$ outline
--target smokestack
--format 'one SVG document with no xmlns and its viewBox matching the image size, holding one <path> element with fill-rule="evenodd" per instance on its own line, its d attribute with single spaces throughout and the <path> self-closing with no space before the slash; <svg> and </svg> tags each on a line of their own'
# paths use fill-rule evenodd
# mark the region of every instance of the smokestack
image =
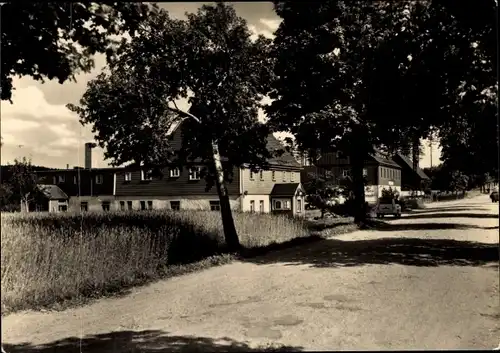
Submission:
<svg viewBox="0 0 500 353">
<path fill-rule="evenodd" d="M 85 169 L 91 169 L 92 167 L 92 148 L 96 147 L 96 144 L 94 143 L 85 143 Z"/>
</svg>

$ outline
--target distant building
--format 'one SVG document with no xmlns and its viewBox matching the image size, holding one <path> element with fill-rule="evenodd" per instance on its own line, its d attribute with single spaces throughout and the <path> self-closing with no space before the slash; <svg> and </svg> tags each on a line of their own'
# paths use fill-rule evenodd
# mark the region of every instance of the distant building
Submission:
<svg viewBox="0 0 500 353">
<path fill-rule="evenodd" d="M 393 160 L 401 166 L 402 170 L 402 184 L 401 182 L 403 192 L 406 192 L 414 190 L 421 190 L 424 182 L 430 181 L 429 177 L 420 167 L 416 166 L 416 171 L 414 167 L 412 160 L 406 156 L 400 153 L 396 153 L 392 158 Z"/>
<path fill-rule="evenodd" d="M 370 155 L 364 164 L 363 173 L 367 181 L 365 188 L 365 198 L 367 202 L 374 203 L 382 196 L 382 190 L 390 188 L 401 193 L 401 166 L 390 158 L 385 157 L 379 152 Z M 340 185 L 342 179 L 351 175 L 351 165 L 349 157 L 340 151 L 322 154 L 313 166 L 304 167 L 301 177 L 304 184 L 308 183 L 316 174 L 330 180 L 334 184 Z"/>
</svg>

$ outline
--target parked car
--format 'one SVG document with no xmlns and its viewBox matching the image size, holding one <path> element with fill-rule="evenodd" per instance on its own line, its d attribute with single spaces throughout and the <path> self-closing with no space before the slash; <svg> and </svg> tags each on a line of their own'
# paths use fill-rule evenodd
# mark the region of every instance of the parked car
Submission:
<svg viewBox="0 0 500 353">
<path fill-rule="evenodd" d="M 387 200 L 381 199 L 377 205 L 375 211 L 377 218 L 382 218 L 386 215 L 392 215 L 396 218 L 400 218 L 401 216 L 401 205 L 398 204 L 394 199 L 390 200 Z"/>
<path fill-rule="evenodd" d="M 494 202 L 498 202 L 499 200 L 499 192 L 497 191 L 493 191 L 490 195 L 490 197 L 493 203 Z"/>
</svg>

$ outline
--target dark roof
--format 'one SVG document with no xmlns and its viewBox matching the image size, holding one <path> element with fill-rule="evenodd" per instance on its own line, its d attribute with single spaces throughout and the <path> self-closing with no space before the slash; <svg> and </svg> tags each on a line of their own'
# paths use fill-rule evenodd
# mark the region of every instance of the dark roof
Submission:
<svg viewBox="0 0 500 353">
<path fill-rule="evenodd" d="M 277 150 L 282 150 L 285 152 L 279 156 L 273 157 L 268 160 L 268 163 L 272 165 L 286 166 L 290 167 L 301 168 L 301 166 L 291 153 L 285 150 L 285 147 L 272 133 L 267 136 L 267 142 L 266 146 L 269 152 L 273 152 Z M 177 129 L 181 128 L 183 119 L 181 119 L 175 124 L 170 128 L 167 134 L 169 136 L 173 136 Z M 198 163 L 202 162 L 201 158 L 196 158 L 191 162 Z M 221 156 L 221 161 L 228 161 L 227 157 Z"/>
<path fill-rule="evenodd" d="M 286 150 L 281 156 L 277 157 L 273 157 L 268 161 L 270 164 L 277 165 L 296 167 L 301 168 L 301 166 L 291 153 Z M 267 149 L 271 152 L 278 150 L 285 150 L 285 146 L 272 134 L 269 134 L 267 141 Z"/>
<path fill-rule="evenodd" d="M 57 172 L 70 172 L 79 171 L 83 172 L 88 171 L 93 171 L 100 172 L 111 171 L 109 172 L 118 171 L 124 169 L 124 167 L 107 167 L 103 168 L 93 168 L 89 169 L 83 168 L 69 168 L 71 169 L 63 168 L 56 168 L 38 171 L 35 172 L 37 173 L 41 173 L 46 172 L 50 173 Z"/>
<path fill-rule="evenodd" d="M 64 199 L 68 199 L 68 195 L 62 191 L 59 187 L 55 185 L 43 184 L 39 184 L 38 187 L 46 197 L 50 200 Z"/>
<path fill-rule="evenodd" d="M 300 183 L 278 183 L 280 184 L 275 184 L 272 190 L 270 195 L 273 196 L 292 196 L 296 194 L 297 188 L 302 187 Z"/>
<path fill-rule="evenodd" d="M 396 168 L 400 168 L 402 167 L 391 158 L 384 156 L 385 155 L 377 150 L 375 150 L 375 153 L 371 154 L 371 157 L 378 163 L 382 165 L 388 166 Z"/>
<path fill-rule="evenodd" d="M 404 163 L 413 170 L 413 163 L 409 158 L 404 155 L 400 153 L 396 153 L 395 157 L 399 157 L 403 162 Z M 418 176 L 422 179 L 430 179 L 428 175 L 419 167 L 417 166 L 416 172 Z"/>
</svg>

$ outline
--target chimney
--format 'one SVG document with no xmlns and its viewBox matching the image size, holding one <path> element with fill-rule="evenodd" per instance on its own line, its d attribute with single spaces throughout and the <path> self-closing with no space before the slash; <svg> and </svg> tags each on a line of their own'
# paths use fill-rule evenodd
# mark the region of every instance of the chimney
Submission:
<svg viewBox="0 0 500 353">
<path fill-rule="evenodd" d="M 67 164 L 66 169 L 69 169 L 69 164 Z"/>
<path fill-rule="evenodd" d="M 92 167 L 92 148 L 96 147 L 97 146 L 93 143 L 85 143 L 85 169 L 91 169 Z"/>
</svg>

